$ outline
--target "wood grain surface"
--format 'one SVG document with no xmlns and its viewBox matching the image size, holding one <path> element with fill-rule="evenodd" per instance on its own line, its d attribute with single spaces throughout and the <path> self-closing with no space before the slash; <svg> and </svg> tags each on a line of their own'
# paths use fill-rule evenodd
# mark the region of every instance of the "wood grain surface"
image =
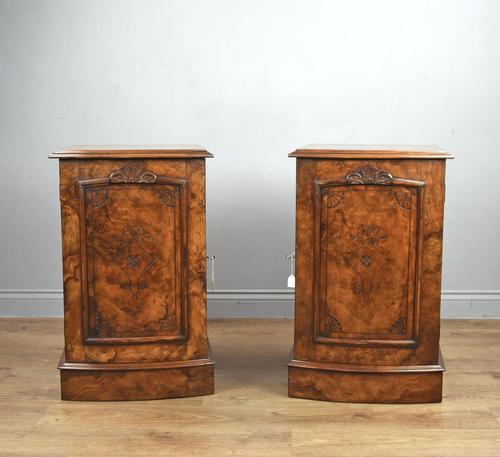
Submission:
<svg viewBox="0 0 500 457">
<path fill-rule="evenodd" d="M 215 394 L 210 396 L 135 402 L 64 402 L 59 399 L 59 376 L 56 367 L 63 341 L 61 319 L 0 319 L 0 457 L 145 456 L 214 456 L 388 457 L 499 457 L 500 450 L 500 321 L 443 321 L 441 342 L 447 365 L 443 403 L 414 405 L 376 405 L 323 402 L 289 398 L 287 394 L 287 362 L 293 337 L 292 320 L 250 319 L 209 321 L 209 333 L 217 363 Z"/>
</svg>

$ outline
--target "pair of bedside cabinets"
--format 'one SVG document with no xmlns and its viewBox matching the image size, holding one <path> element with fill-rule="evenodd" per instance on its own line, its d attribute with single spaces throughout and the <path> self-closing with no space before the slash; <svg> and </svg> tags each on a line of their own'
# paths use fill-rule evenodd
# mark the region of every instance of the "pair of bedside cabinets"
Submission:
<svg viewBox="0 0 500 457">
<path fill-rule="evenodd" d="M 437 147 L 310 145 L 289 154 L 297 159 L 295 324 L 294 343 L 288 374 L 289 396 L 332 401 L 387 403 L 441 402 L 443 365 L 439 347 L 442 239 L 446 160 L 453 156 Z M 59 159 L 63 251 L 65 348 L 60 365 L 62 399 L 90 401 L 109 400 L 141 400 L 206 395 L 214 392 L 214 365 L 207 336 L 205 218 L 205 159 L 213 156 L 198 146 L 114 146 L 70 147 L 49 155 Z"/>
</svg>

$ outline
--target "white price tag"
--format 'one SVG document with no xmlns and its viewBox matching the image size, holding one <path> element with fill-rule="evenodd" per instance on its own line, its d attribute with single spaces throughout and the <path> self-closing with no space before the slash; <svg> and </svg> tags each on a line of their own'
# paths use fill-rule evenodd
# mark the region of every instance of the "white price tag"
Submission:
<svg viewBox="0 0 500 457">
<path fill-rule="evenodd" d="M 295 252 L 294 252 L 289 255 L 286 256 L 287 260 L 291 261 L 290 262 L 290 274 L 287 280 L 287 287 L 290 288 L 295 288 L 295 278 L 294 274 L 295 270 Z"/>
</svg>

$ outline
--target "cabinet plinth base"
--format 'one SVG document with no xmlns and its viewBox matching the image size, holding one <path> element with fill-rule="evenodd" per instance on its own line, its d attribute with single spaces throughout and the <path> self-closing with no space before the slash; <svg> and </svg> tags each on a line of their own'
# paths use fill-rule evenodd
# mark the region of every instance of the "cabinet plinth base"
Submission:
<svg viewBox="0 0 500 457">
<path fill-rule="evenodd" d="M 116 364 L 106 363 L 76 363 L 66 362 L 63 357 L 58 367 L 60 371 L 61 381 L 61 400 L 90 401 L 110 401 L 147 400 L 186 397 L 213 394 L 214 390 L 214 361 L 210 358 L 184 361 L 151 363 L 122 363 Z"/>
<path fill-rule="evenodd" d="M 442 382 L 444 367 L 441 358 L 437 365 L 415 366 L 397 366 L 391 367 L 352 365 L 291 360 L 288 365 L 288 392 L 290 397 L 318 400 L 361 403 L 391 403 L 396 404 L 425 403 L 437 403 L 442 401 Z"/>
</svg>

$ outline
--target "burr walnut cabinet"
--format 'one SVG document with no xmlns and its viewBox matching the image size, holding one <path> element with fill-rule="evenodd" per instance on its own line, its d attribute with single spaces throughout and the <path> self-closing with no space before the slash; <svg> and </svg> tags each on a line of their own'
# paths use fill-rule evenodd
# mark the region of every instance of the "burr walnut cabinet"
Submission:
<svg viewBox="0 0 500 457">
<path fill-rule="evenodd" d="M 392 403 L 440 402 L 442 397 L 442 376 L 444 369 L 439 347 L 442 237 L 445 188 L 445 163 L 452 155 L 437 147 L 310 145 L 297 150 L 288 156 L 297 158 L 295 335 L 292 359 L 289 363 L 289 396 L 334 401 Z"/>
<path fill-rule="evenodd" d="M 60 364 L 62 398 L 68 400 L 139 400 L 213 394 L 213 362 L 209 354 L 206 321 L 205 179 L 205 158 L 213 156 L 198 146 L 84 146 L 67 148 L 49 155 L 59 159 L 63 249 L 65 348 Z"/>
</svg>

